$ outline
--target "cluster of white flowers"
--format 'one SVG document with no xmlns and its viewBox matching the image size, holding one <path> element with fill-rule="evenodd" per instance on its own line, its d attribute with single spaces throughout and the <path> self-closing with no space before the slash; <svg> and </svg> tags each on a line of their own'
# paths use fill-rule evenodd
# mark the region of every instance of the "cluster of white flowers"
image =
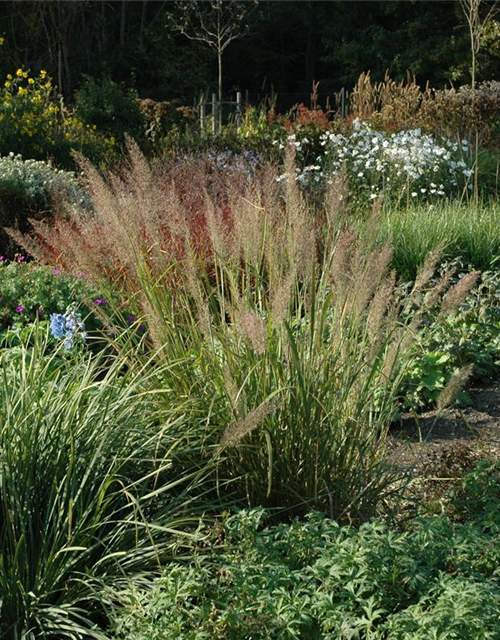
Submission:
<svg viewBox="0 0 500 640">
<path fill-rule="evenodd" d="M 23 160 L 22 156 L 11 152 L 8 156 L 0 156 L 0 190 L 9 189 L 23 197 L 44 202 L 52 191 L 62 192 L 69 202 L 83 204 L 87 199 L 73 172 L 56 169 L 47 162 L 30 159 Z"/>
<path fill-rule="evenodd" d="M 390 134 L 373 130 L 368 123 L 357 120 L 353 124 L 353 130 L 348 136 L 327 130 L 319 139 L 323 152 L 315 158 L 315 162 L 297 169 L 296 180 L 305 185 L 331 183 L 335 175 L 346 168 L 351 188 L 363 198 L 374 199 L 382 192 L 415 198 L 419 196 L 443 196 L 466 184 L 472 173 L 468 162 L 469 148 L 466 139 L 459 143 L 443 138 L 439 142 L 429 135 L 423 134 L 420 129 L 410 130 Z M 294 134 L 288 137 L 288 143 L 294 146 L 298 154 L 304 151 L 309 141 L 305 138 L 300 141 Z M 288 177 L 284 174 L 277 179 L 282 180 Z M 280 142 L 280 149 L 285 146 Z"/>
</svg>

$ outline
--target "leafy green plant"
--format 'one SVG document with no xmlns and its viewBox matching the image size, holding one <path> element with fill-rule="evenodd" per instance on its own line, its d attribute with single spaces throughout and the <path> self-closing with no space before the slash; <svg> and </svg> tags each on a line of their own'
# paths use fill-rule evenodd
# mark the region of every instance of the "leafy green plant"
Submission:
<svg viewBox="0 0 500 640">
<path fill-rule="evenodd" d="M 91 292 L 85 281 L 63 273 L 58 269 L 46 266 L 40 266 L 26 260 L 23 256 L 19 256 L 11 262 L 4 260 L 0 261 L 0 333 L 15 324 L 20 325 L 26 325 L 38 319 L 49 319 L 51 313 L 63 313 L 69 304 L 82 301 L 87 298 L 91 298 Z"/>
<path fill-rule="evenodd" d="M 414 518 L 404 530 L 392 529 L 377 519 L 360 527 L 342 527 L 318 513 L 310 513 L 305 520 L 266 527 L 266 513 L 261 509 L 241 512 L 228 517 L 217 525 L 190 561 L 169 563 L 151 589 L 132 588 L 122 596 L 122 608 L 116 609 L 113 621 L 114 638 L 131 640 L 156 639 L 174 636 L 182 640 L 200 640 L 214 637 L 238 640 L 343 640 L 347 637 L 369 640 L 404 639 L 468 640 L 475 638 L 495 639 L 498 634 L 498 609 L 500 602 L 500 584 L 497 568 L 499 554 L 497 542 L 499 497 L 498 466 L 485 461 L 465 477 L 460 495 L 469 515 L 466 521 L 460 523 L 446 515 Z M 474 497 L 481 495 L 482 489 L 488 489 L 479 509 L 474 509 Z M 492 528 L 487 516 L 495 519 L 496 526 Z"/>
<path fill-rule="evenodd" d="M 443 317 L 437 306 L 427 314 L 425 330 L 421 332 L 414 345 L 415 359 L 405 376 L 402 387 L 406 405 L 415 409 L 430 404 L 435 404 L 443 390 L 458 371 L 471 367 L 470 374 L 475 380 L 486 380 L 496 377 L 500 370 L 500 284 L 498 271 L 490 271 L 482 274 L 478 283 L 459 307 Z M 449 269 L 450 276 L 453 269 L 453 265 L 443 266 L 443 274 Z M 466 402 L 467 397 L 464 391 L 457 398 Z M 461 281 L 455 274 L 454 279 L 457 284 Z"/>
<path fill-rule="evenodd" d="M 29 343 L 0 351 L 0 633 L 7 640 L 43 638 L 105 638 L 100 626 L 104 620 L 104 587 L 119 587 L 145 570 L 154 571 L 164 554 L 172 551 L 172 533 L 198 521 L 191 491 L 205 475 L 175 466 L 176 450 L 182 449 L 183 413 L 159 413 L 154 395 L 144 392 L 153 370 L 152 366 L 125 368 L 126 360 L 97 358 L 67 359 L 63 348 L 47 351 L 47 336 L 34 326 Z"/>
</svg>

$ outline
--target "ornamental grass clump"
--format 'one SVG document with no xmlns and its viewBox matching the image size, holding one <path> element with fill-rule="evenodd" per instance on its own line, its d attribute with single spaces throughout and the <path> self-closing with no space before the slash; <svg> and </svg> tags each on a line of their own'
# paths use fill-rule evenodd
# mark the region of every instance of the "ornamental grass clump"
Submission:
<svg viewBox="0 0 500 640">
<path fill-rule="evenodd" d="M 30 243 L 33 252 L 53 258 L 56 247 L 58 264 L 86 273 L 106 294 L 106 287 L 121 291 L 122 305 L 98 310 L 119 326 L 125 308 L 148 328 L 140 343 L 155 353 L 155 361 L 171 363 L 162 378 L 161 387 L 172 391 L 170 398 L 190 398 L 192 418 L 205 420 L 204 439 L 220 453 L 219 479 L 233 479 L 241 502 L 304 510 L 314 506 L 327 510 L 334 518 L 365 518 L 394 487 L 384 464 L 384 440 L 397 408 L 398 385 L 410 360 L 409 350 L 425 309 L 404 320 L 391 266 L 391 245 L 377 243 L 379 210 L 376 206 L 371 224 L 374 232 L 360 237 L 346 224 L 343 184 L 335 181 L 319 212 L 311 209 L 295 180 L 276 181 L 277 169 L 268 167 L 254 177 L 232 173 L 231 180 L 214 188 L 211 177 L 194 164 L 176 166 L 165 173 L 148 165 L 137 149 L 131 146 L 129 166 L 120 174 L 104 176 L 85 164 L 94 211 L 73 212 L 53 228 L 37 225 L 39 244 Z M 411 295 L 418 297 L 432 275 L 432 265 L 427 264 Z M 293 157 L 287 156 L 287 174 L 295 174 Z"/>
<path fill-rule="evenodd" d="M 107 638 L 99 626 L 105 622 L 106 588 L 121 588 L 132 578 L 140 580 L 146 570 L 151 575 L 174 549 L 173 535 L 199 522 L 193 500 L 204 476 L 202 471 L 176 468 L 177 449 L 182 449 L 183 415 L 159 411 L 154 396 L 146 391 L 152 367 L 125 369 L 124 359 L 86 358 L 69 363 L 63 347 L 48 350 L 47 336 L 35 330 L 28 344 L 1 350 L 0 370 L 0 636 L 6 640 Z"/>
</svg>

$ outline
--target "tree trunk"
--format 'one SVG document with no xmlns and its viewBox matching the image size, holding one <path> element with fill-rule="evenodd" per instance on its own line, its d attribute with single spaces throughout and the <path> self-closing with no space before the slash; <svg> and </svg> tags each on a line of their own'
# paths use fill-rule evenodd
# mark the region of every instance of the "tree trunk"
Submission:
<svg viewBox="0 0 500 640">
<path fill-rule="evenodd" d="M 139 34 L 139 50 L 142 50 L 143 46 L 143 37 L 145 25 L 146 24 L 147 4 L 148 0 L 143 0 L 142 4 L 141 19 Z"/>
<path fill-rule="evenodd" d="M 120 25 L 120 35 L 119 39 L 120 47 L 123 49 L 125 45 L 126 23 L 126 6 L 127 0 L 122 0 L 121 10 Z"/>
</svg>

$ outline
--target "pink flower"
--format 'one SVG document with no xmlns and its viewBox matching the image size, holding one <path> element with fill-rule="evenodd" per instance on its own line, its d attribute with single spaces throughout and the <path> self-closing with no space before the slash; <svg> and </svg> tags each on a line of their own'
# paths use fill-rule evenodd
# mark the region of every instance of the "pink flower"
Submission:
<svg viewBox="0 0 500 640">
<path fill-rule="evenodd" d="M 17 306 L 15 310 L 17 314 L 18 313 L 23 313 L 25 309 L 25 307 L 21 304 Z"/>
<path fill-rule="evenodd" d="M 53 274 L 56 276 L 59 276 L 61 274 L 61 270 L 56 268 L 53 270 Z"/>
<path fill-rule="evenodd" d="M 19 257 L 18 255 L 16 259 L 18 263 L 25 261 L 25 257 L 21 255 Z"/>
</svg>

